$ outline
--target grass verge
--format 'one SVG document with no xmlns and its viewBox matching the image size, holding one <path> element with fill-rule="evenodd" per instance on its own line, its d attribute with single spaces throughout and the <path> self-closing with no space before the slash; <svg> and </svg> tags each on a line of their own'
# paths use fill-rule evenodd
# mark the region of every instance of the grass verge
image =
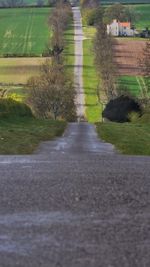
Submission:
<svg viewBox="0 0 150 267">
<path fill-rule="evenodd" d="M 71 19 L 70 24 L 68 28 L 65 32 L 64 36 L 65 44 L 64 56 L 65 60 L 65 65 L 67 69 L 67 71 L 73 75 L 74 65 L 75 58 L 74 49 L 74 32 L 73 19 L 72 21 Z"/>
<path fill-rule="evenodd" d="M 66 124 L 65 122 L 61 121 L 45 120 L 41 120 L 33 118 L 11 118 L 9 119 L 1 119 L 0 130 L 0 154 L 31 154 L 37 147 L 41 141 L 45 141 L 50 140 L 57 136 L 60 136 L 63 132 L 65 128 Z"/>
<path fill-rule="evenodd" d="M 84 27 L 85 40 L 83 42 L 83 83 L 85 95 L 86 115 L 88 121 L 92 123 L 96 122 L 101 121 L 101 119 L 102 107 L 98 101 L 97 92 L 98 81 L 98 77 L 94 66 L 94 55 L 92 49 L 93 41 L 93 37 L 95 33 L 95 29 L 92 27 Z"/>
<path fill-rule="evenodd" d="M 124 124 L 116 123 L 101 123 L 97 124 L 97 130 L 98 134 L 101 138 L 107 142 L 114 144 L 116 148 L 124 154 L 133 155 L 150 155 L 150 141 L 149 143 L 150 137 L 150 123 L 122 123 Z"/>
</svg>

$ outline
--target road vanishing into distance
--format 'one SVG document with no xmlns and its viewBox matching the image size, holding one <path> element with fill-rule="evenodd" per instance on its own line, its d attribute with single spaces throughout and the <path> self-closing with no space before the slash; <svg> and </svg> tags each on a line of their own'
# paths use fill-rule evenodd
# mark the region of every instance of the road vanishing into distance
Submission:
<svg viewBox="0 0 150 267">
<path fill-rule="evenodd" d="M 80 118 L 84 118 L 85 116 L 85 102 L 84 98 L 83 79 L 83 37 L 82 20 L 80 11 L 79 7 L 73 7 L 72 9 L 73 13 L 74 25 L 74 37 L 75 53 L 74 51 L 75 56 L 74 75 L 74 81 L 76 92 L 76 101 L 77 117 Z"/>
<path fill-rule="evenodd" d="M 94 126 L 87 123 L 70 123 L 63 136 L 53 141 L 43 143 L 33 155 L 25 156 L 0 156 L 0 267 L 150 267 L 150 157 L 132 156 L 124 156 L 115 150 L 113 146 L 98 139 Z"/>
</svg>

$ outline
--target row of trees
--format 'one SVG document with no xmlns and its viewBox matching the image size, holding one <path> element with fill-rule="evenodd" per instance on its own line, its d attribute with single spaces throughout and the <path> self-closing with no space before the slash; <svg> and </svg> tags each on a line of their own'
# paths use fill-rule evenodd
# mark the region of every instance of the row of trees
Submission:
<svg viewBox="0 0 150 267">
<path fill-rule="evenodd" d="M 25 0 L 0 0 L 0 7 L 11 7 L 9 8 L 18 7 L 27 6 L 27 1 Z M 47 2 L 44 0 L 36 0 L 36 6 L 39 6 L 40 7 L 45 5 L 46 4 L 49 6 L 54 7 L 58 1 L 56 0 L 48 0 Z"/>
<path fill-rule="evenodd" d="M 116 3 L 116 4 L 111 5 L 107 8 L 105 9 L 104 14 L 104 23 L 110 24 L 109 23 L 114 19 L 116 19 L 120 21 L 128 21 L 132 23 L 133 24 L 136 20 L 138 17 L 137 13 L 135 11 L 134 7 L 130 6 L 126 6 L 120 3 Z"/>
<path fill-rule="evenodd" d="M 101 19 L 102 20 L 104 24 L 108 24 L 114 19 L 116 19 L 120 21 L 130 21 L 132 24 L 137 20 L 138 16 L 135 12 L 133 7 L 129 6 L 126 6 L 120 3 L 118 3 L 108 6 L 107 8 L 100 5 L 100 2 L 96 0 L 82 0 L 80 1 L 81 5 L 83 18 L 84 23 L 88 25 L 97 25 Z"/>
<path fill-rule="evenodd" d="M 48 23 L 51 31 L 52 28 L 52 35 L 46 47 L 46 51 L 45 49 L 44 55 L 48 56 L 52 56 L 59 64 L 62 60 L 62 51 L 63 53 L 65 43 L 64 38 L 64 33 L 70 22 L 72 17 L 72 12 L 70 3 L 68 1 L 60 0 L 59 0 L 56 5 L 56 6 L 53 11 L 51 16 L 50 17 Z"/>
<path fill-rule="evenodd" d="M 82 10 L 83 23 L 89 25 L 93 25 L 97 24 L 97 23 L 101 17 L 101 11 L 100 4 L 99 0 L 80 0 L 81 12 Z"/>
<path fill-rule="evenodd" d="M 24 6 L 25 5 L 25 1 L 23 0 L 0 0 L 0 6 L 3 7 L 17 7 Z"/>
<path fill-rule="evenodd" d="M 0 7 L 8 7 L 12 8 L 17 7 L 22 7 L 27 6 L 27 4 L 26 0 L 0 0 Z M 36 5 L 40 7 L 40 6 L 44 6 L 45 2 L 44 0 L 36 0 Z"/>
<path fill-rule="evenodd" d="M 37 77 L 33 77 L 29 80 L 28 85 L 30 94 L 29 95 L 29 103 L 32 107 L 35 113 L 39 116 L 44 118 L 48 118 L 50 117 L 55 119 L 62 118 L 71 121 L 75 119 L 75 103 L 74 105 L 75 91 L 73 85 L 73 83 L 70 79 L 63 64 L 63 58 L 62 53 L 64 49 L 64 42 L 63 35 L 64 37 L 64 32 L 67 26 L 71 16 L 71 8 L 69 2 L 59 0 L 55 7 L 51 16 L 49 20 L 49 23 L 53 30 L 53 35 L 48 45 L 47 50 L 48 55 L 51 55 L 51 58 L 46 60 L 41 69 L 41 74 Z"/>
<path fill-rule="evenodd" d="M 95 64 L 99 78 L 100 82 L 97 90 L 98 94 L 99 100 L 103 102 L 108 102 L 108 101 L 128 92 L 128 88 L 122 86 L 120 89 L 117 82 L 118 76 L 117 69 L 117 65 L 115 61 L 114 49 L 115 43 L 115 38 L 107 34 L 106 26 L 101 19 L 101 23 L 97 24 L 97 30 L 94 41 L 94 46 Z M 148 41 L 145 46 L 143 50 L 143 54 L 139 60 L 139 67 L 142 72 L 143 79 L 143 83 L 141 87 L 141 103 L 145 105 L 150 102 L 150 42 Z"/>
<path fill-rule="evenodd" d="M 93 47 L 95 59 L 95 64 L 99 79 L 99 84 L 97 88 L 97 93 L 99 101 L 106 106 L 103 112 L 103 116 L 111 120 L 118 121 L 122 122 L 130 120 L 128 116 L 133 111 L 140 115 L 141 113 L 141 103 L 144 108 L 149 106 L 150 98 L 150 44 L 148 41 L 144 50 L 142 58 L 140 60 L 140 67 L 144 79 L 140 79 L 143 81 L 143 86 L 141 86 L 141 97 L 140 101 L 135 99 L 129 92 L 127 88 L 123 85 L 119 86 L 117 80 L 118 80 L 117 65 L 115 61 L 114 48 L 116 40 L 112 36 L 107 34 L 106 25 L 110 23 L 114 19 L 121 21 L 129 21 L 133 24 L 137 17 L 135 13 L 133 8 L 125 6 L 119 3 L 110 6 L 106 8 L 100 6 L 97 1 L 81 0 L 81 4 L 83 17 L 83 21 L 88 25 L 96 25 L 97 31 L 94 40 L 94 45 Z"/>
<path fill-rule="evenodd" d="M 142 87 L 142 95 L 143 101 L 145 105 L 150 104 L 150 41 L 147 41 L 145 47 L 143 51 L 143 55 L 142 58 L 139 59 L 140 69 L 141 67 L 143 78 L 144 76 L 144 83 Z"/>
<path fill-rule="evenodd" d="M 100 84 L 98 88 L 98 97 L 105 102 L 116 97 L 117 95 L 116 81 L 116 77 L 117 67 L 114 61 L 114 51 L 113 47 L 115 43 L 115 41 L 113 37 L 107 34 L 106 27 L 102 22 L 99 25 L 98 23 L 96 35 L 94 41 L 95 64 L 96 66 L 97 72 L 100 79 Z"/>
<path fill-rule="evenodd" d="M 29 96 L 28 100 L 34 112 L 38 117 L 47 118 L 54 118 L 52 119 L 62 118 L 71 121 L 75 119 L 74 91 L 73 83 L 70 80 L 65 71 L 64 66 L 57 63 L 58 62 L 52 61 L 47 59 L 43 65 L 41 69 L 41 75 L 37 77 L 32 77 L 28 82 L 29 92 Z"/>
</svg>

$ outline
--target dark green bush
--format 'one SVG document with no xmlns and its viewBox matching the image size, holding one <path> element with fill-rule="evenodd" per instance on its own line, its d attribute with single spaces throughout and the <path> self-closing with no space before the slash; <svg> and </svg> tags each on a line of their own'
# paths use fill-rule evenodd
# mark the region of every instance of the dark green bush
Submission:
<svg viewBox="0 0 150 267">
<path fill-rule="evenodd" d="M 31 109 L 25 104 L 14 100 L 12 99 L 6 99 L 2 98 L 1 100 L 0 98 L 0 118 L 5 118 L 14 116 L 17 117 L 33 117 Z"/>
<path fill-rule="evenodd" d="M 129 114 L 133 112 L 135 112 L 139 114 L 139 117 L 142 113 L 142 111 L 140 106 L 138 102 L 128 96 L 123 96 L 123 95 L 115 99 L 109 101 L 104 110 L 102 114 L 103 117 L 111 121 L 116 122 L 128 122 L 130 121 L 130 117 Z"/>
</svg>

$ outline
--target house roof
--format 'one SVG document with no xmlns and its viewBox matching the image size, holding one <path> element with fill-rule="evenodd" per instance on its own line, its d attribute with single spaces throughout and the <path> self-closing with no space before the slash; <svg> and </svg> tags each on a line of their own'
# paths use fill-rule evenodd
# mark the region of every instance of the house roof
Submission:
<svg viewBox="0 0 150 267">
<path fill-rule="evenodd" d="M 129 22 L 119 22 L 119 25 L 123 27 L 129 27 L 130 29 L 131 23 Z"/>
</svg>

